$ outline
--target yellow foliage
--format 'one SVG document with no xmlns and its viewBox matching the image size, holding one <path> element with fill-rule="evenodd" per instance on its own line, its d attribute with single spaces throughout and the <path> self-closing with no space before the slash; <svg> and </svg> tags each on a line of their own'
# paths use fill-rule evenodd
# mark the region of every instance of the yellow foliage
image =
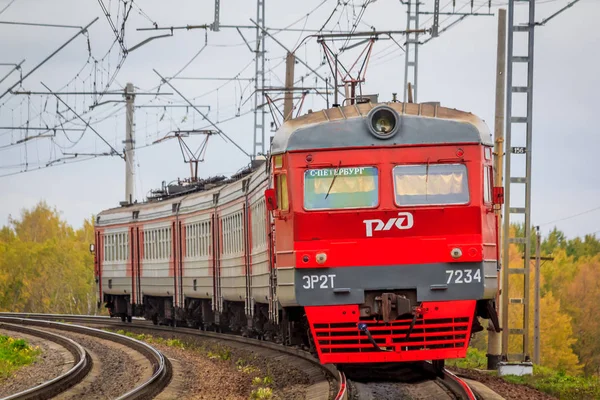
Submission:
<svg viewBox="0 0 600 400">
<path fill-rule="evenodd" d="M 540 346 L 541 364 L 547 367 L 568 372 L 574 374 L 580 372 L 581 368 L 578 357 L 572 350 L 577 341 L 573 334 L 572 319 L 568 314 L 561 310 L 561 305 L 559 299 L 555 298 L 551 291 L 546 291 L 540 300 Z M 535 269 L 531 267 L 529 293 L 530 303 L 528 319 L 529 323 L 529 339 L 528 354 L 533 356 L 534 332 L 534 291 Z M 523 316 L 524 306 L 512 303 L 509 307 L 509 328 L 523 328 Z M 523 298 L 524 292 L 524 282 L 523 275 L 511 275 L 509 283 L 509 298 Z M 516 245 L 511 245 L 510 252 L 510 268 L 524 268 L 524 260 Z M 524 350 L 522 340 L 516 335 L 512 335 L 509 344 L 509 353 L 520 353 Z M 541 274 L 541 285 L 545 285 L 545 275 Z"/>
<path fill-rule="evenodd" d="M 600 300 L 600 254 L 597 257 L 582 259 L 580 264 L 578 273 L 571 284 L 566 287 L 571 296 L 571 306 L 569 307 L 572 311 L 575 330 L 578 340 L 576 347 L 587 373 L 596 374 L 600 371 L 600 320 L 597 316 L 598 304 Z"/>
<path fill-rule="evenodd" d="M 89 244 L 93 242 L 93 226 L 91 221 L 85 221 L 84 226 L 76 231 L 62 221 L 58 212 L 49 208 L 46 204 L 41 202 L 32 210 L 24 210 L 20 219 L 10 219 L 10 226 L 0 230 L 0 311 L 27 312 L 80 313 L 93 313 L 96 309 L 96 297 L 93 270 L 93 258 L 89 251 Z"/>
</svg>

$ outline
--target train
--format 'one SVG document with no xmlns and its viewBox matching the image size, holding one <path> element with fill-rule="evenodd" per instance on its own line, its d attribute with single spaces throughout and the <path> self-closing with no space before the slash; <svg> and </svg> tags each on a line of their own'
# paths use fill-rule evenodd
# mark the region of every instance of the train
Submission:
<svg viewBox="0 0 600 400">
<path fill-rule="evenodd" d="M 107 308 L 111 316 L 130 322 L 136 316 L 161 324 L 233 333 L 309 350 L 324 364 L 394 363 L 427 360 L 443 367 L 444 360 L 465 357 L 472 335 L 484 330 L 479 319 L 491 319 L 497 328 L 496 301 L 499 289 L 498 222 L 495 211 L 503 201 L 503 190 L 494 184 L 493 141 L 486 123 L 474 114 L 431 103 L 359 102 L 309 112 L 287 121 L 273 134 L 268 154 L 232 177 L 219 177 L 166 187 L 145 201 L 104 210 L 95 217 L 94 267 L 100 306 Z"/>
</svg>

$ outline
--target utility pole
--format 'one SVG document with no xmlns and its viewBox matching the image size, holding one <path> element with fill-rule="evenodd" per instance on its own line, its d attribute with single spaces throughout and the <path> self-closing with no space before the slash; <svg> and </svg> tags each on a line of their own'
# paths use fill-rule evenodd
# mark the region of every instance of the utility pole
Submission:
<svg viewBox="0 0 600 400">
<path fill-rule="evenodd" d="M 495 114 L 495 119 L 494 134 L 495 138 L 494 155 L 494 167 L 495 171 L 494 180 L 494 186 L 503 186 L 504 128 L 505 98 L 505 77 L 506 55 L 506 9 L 499 9 L 498 18 L 497 59 Z M 488 323 L 488 347 L 487 358 L 488 362 L 487 367 L 488 370 L 496 370 L 501 359 L 501 353 L 502 335 L 494 329 L 491 319 Z M 499 313 L 499 320 L 502 321 L 502 307 L 499 306 L 508 293 L 507 287 L 508 283 L 508 276 L 507 272 L 508 260 L 501 257 L 499 261 L 501 268 L 500 281 L 501 292 L 499 297 L 496 302 L 496 308 Z M 498 247 L 502 249 L 502 237 L 500 229 L 502 225 L 502 214 L 501 207 L 497 207 L 496 212 L 498 231 Z"/>
<path fill-rule="evenodd" d="M 407 36 L 404 49 L 405 55 L 404 88 L 403 100 L 406 104 L 408 97 L 412 94 L 414 103 L 418 103 L 418 76 L 419 54 L 419 47 L 431 40 L 438 37 L 446 30 L 463 20 L 468 16 L 490 16 L 494 15 L 490 13 L 480 13 L 472 11 L 473 2 L 471 2 L 471 13 L 451 12 L 440 12 L 440 0 L 434 0 L 433 11 L 421 11 L 419 6 L 424 5 L 423 0 L 400 0 L 401 3 L 407 6 L 407 19 L 406 26 Z M 420 21 L 420 15 L 433 15 L 433 23 L 429 33 L 432 35 L 427 39 L 421 42 L 420 35 L 424 33 L 419 29 Z M 440 30 L 439 21 L 439 15 L 459 16 L 459 18 L 444 28 Z M 492 3 L 488 3 L 489 8 Z M 412 90 L 408 87 L 412 86 Z"/>
<path fill-rule="evenodd" d="M 523 297 L 509 298 L 508 279 L 504 282 L 502 326 L 503 330 L 502 351 L 503 357 L 507 362 L 516 361 L 518 365 L 527 367 L 528 373 L 533 371 L 529 354 L 530 263 L 531 245 L 531 194 L 532 182 L 531 178 L 532 150 L 533 96 L 535 5 L 535 0 L 526 0 L 519 2 L 527 4 L 527 12 L 517 13 L 520 18 L 516 19 L 515 6 L 516 0 L 509 0 L 508 5 L 507 72 L 505 157 L 505 172 L 506 182 L 504 186 L 505 200 L 504 206 L 503 257 L 506 271 L 505 276 L 517 275 L 523 286 Z M 510 243 L 521 245 L 524 251 L 524 268 L 508 268 Z M 511 224 L 524 219 L 524 236 L 510 237 Z M 522 323 L 513 327 L 509 325 L 509 308 L 518 309 Z M 522 347 L 519 353 L 509 354 L 509 339 L 516 336 Z M 520 157 L 525 164 L 525 171 L 512 167 L 512 160 Z M 517 191 L 515 196 L 511 196 L 512 188 L 525 189 Z M 527 72 L 526 79 L 517 79 L 525 71 Z M 524 86 L 514 86 L 515 82 L 526 82 Z M 517 63 L 524 68 L 513 68 Z M 525 110 L 518 106 L 526 103 Z M 524 145 L 514 146 L 514 142 Z M 517 102 L 513 102 L 513 97 L 517 98 Z M 526 51 L 522 52 L 523 47 Z"/>
<path fill-rule="evenodd" d="M 535 269 L 535 282 L 534 295 L 535 299 L 534 310 L 534 346 L 533 363 L 539 365 L 540 363 L 540 278 L 541 270 L 540 266 L 541 254 L 541 235 L 538 225 L 536 228 L 536 246 Z"/>
<path fill-rule="evenodd" d="M 124 142 L 125 146 L 126 179 L 126 195 L 125 204 L 131 204 L 134 202 L 135 192 L 135 168 L 134 164 L 135 152 L 134 148 L 135 143 L 134 136 L 134 102 L 135 96 L 134 91 L 134 87 L 132 83 L 127 83 L 124 96 L 126 101 L 126 138 Z"/>
<path fill-rule="evenodd" d="M 255 61 L 255 87 L 254 100 L 255 104 L 254 117 L 254 126 L 253 145 L 252 160 L 255 160 L 259 153 L 265 154 L 265 112 L 264 108 L 259 106 L 264 98 L 263 90 L 265 86 L 265 33 L 262 31 L 266 31 L 265 24 L 265 0 L 257 0 L 256 40 Z"/>
<path fill-rule="evenodd" d="M 404 102 L 406 104 L 409 90 L 408 85 L 412 83 L 414 102 L 417 102 L 418 57 L 419 43 L 419 33 L 417 32 L 419 28 L 419 10 L 420 0 L 409 0 L 405 3 L 407 6 L 407 16 L 406 31 L 409 32 L 414 31 L 414 33 L 407 33 L 405 48 L 405 68 L 404 91 Z M 414 52 L 411 60 L 411 50 L 414 50 Z M 409 74 L 413 77 L 409 79 Z"/>
<path fill-rule="evenodd" d="M 294 77 L 295 57 L 293 53 L 289 52 L 288 51 L 286 59 L 286 69 L 285 88 L 286 90 L 284 100 L 284 116 L 283 120 L 286 121 L 292 118 L 293 110 L 293 95 Z"/>
</svg>

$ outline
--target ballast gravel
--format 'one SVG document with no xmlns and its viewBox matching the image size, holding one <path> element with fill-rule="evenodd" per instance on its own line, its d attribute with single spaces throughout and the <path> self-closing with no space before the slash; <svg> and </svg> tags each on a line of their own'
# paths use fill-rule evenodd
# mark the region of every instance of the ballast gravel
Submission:
<svg viewBox="0 0 600 400">
<path fill-rule="evenodd" d="M 23 367 L 17 370 L 7 378 L 0 378 L 0 398 L 8 396 L 28 389 L 43 383 L 58 376 L 67 371 L 73 366 L 73 356 L 63 347 L 53 342 L 19 332 L 15 332 L 7 330 L 0 330 L 0 334 L 11 337 L 24 339 L 28 342 L 30 346 L 38 347 L 41 351 L 34 363 Z"/>
<path fill-rule="evenodd" d="M 461 377 L 478 381 L 485 385 L 498 394 L 507 400 L 556 400 L 556 398 L 527 386 L 518 384 L 509 383 L 502 378 L 488 373 L 475 370 L 456 368 L 450 368 L 450 370 Z"/>
<path fill-rule="evenodd" d="M 285 357 L 277 359 L 271 357 L 255 347 L 233 342 L 222 344 L 216 340 L 183 333 L 152 331 L 131 327 L 126 330 L 133 333 L 141 333 L 165 339 L 179 339 L 185 348 L 148 341 L 150 345 L 156 348 L 171 360 L 174 370 L 173 380 L 167 389 L 160 394 L 157 399 L 200 400 L 224 399 L 229 400 L 248 400 L 253 391 L 258 391 L 260 387 L 272 389 L 272 400 L 304 400 L 306 396 L 306 388 L 311 384 L 311 380 L 307 374 L 289 363 Z M 251 383 L 256 378 L 261 379 L 263 383 L 259 385 Z M 266 377 L 268 383 L 264 384 Z"/>
<path fill-rule="evenodd" d="M 56 332 L 75 341 L 84 347 L 92 357 L 93 363 L 92 369 L 82 382 L 58 396 L 54 399 L 66 400 L 85 399 L 93 400 L 100 399 L 113 399 L 128 392 L 149 378 L 152 374 L 152 367 L 149 361 L 141 354 L 123 345 L 106 340 L 79 334 L 57 330 Z"/>
</svg>

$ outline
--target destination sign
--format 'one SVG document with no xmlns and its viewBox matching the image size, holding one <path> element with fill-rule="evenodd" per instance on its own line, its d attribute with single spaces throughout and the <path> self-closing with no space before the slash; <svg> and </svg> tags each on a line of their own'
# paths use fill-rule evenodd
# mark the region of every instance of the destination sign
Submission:
<svg viewBox="0 0 600 400">
<path fill-rule="evenodd" d="M 354 176 L 373 175 L 373 167 L 347 167 L 349 168 L 329 169 L 322 169 L 308 170 L 307 172 L 310 177 L 314 177 L 337 176 Z"/>
</svg>

